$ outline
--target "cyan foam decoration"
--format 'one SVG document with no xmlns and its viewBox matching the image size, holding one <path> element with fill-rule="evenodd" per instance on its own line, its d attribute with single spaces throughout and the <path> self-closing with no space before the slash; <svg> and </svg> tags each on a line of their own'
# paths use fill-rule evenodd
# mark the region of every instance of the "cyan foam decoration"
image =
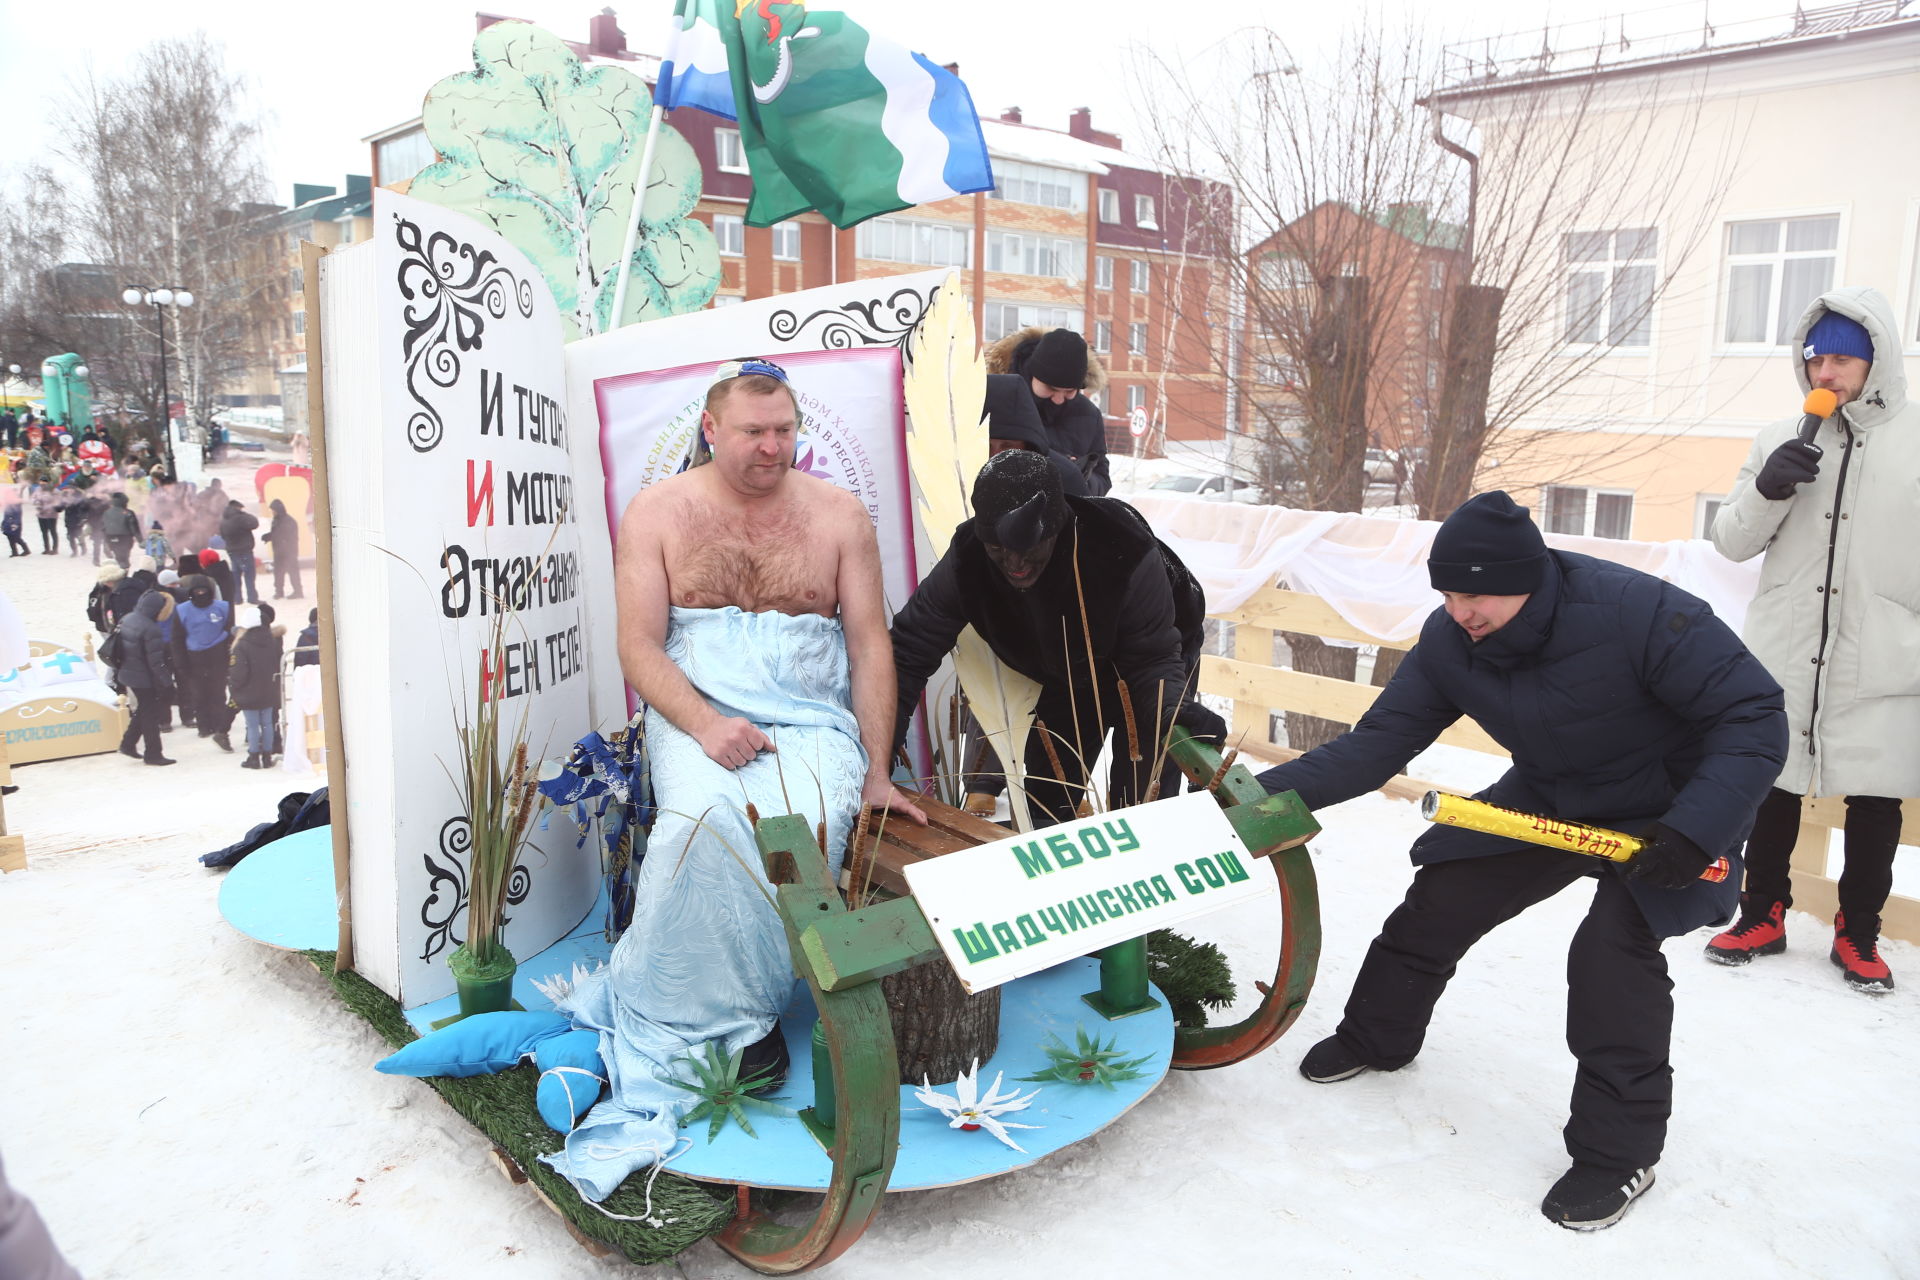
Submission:
<svg viewBox="0 0 1920 1280">
<path fill-rule="evenodd" d="M 535 1102 L 543 1119 L 554 1129 L 563 1133 L 568 1133 L 598 1100 L 606 1083 L 606 1070 L 599 1047 L 599 1033 L 590 1030 L 577 1029 L 541 1041 L 534 1050 L 534 1062 L 541 1073 Z"/>
<path fill-rule="evenodd" d="M 374 1065 L 382 1073 L 418 1077 L 465 1077 L 504 1071 L 535 1050 L 540 1043 L 567 1031 L 571 1024 L 567 1016 L 553 1011 L 509 1012 L 475 1014 L 419 1038 Z"/>
</svg>

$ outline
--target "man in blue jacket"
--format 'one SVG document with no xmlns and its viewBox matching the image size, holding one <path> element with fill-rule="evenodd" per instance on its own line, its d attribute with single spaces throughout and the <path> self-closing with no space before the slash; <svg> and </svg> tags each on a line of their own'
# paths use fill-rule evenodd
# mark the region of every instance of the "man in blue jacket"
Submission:
<svg viewBox="0 0 1920 1280">
<path fill-rule="evenodd" d="M 1567 1043 L 1579 1063 L 1564 1138 L 1572 1164 L 1543 1200 L 1542 1213 L 1560 1225 L 1585 1231 L 1611 1226 L 1652 1181 L 1671 1109 L 1671 989 L 1660 940 L 1731 916 L 1741 882 L 1738 850 L 1786 754 L 1786 727 L 1780 687 L 1704 602 L 1647 574 L 1585 555 L 1549 551 L 1526 510 L 1496 491 L 1464 503 L 1438 530 L 1429 559 L 1430 580 L 1446 599 L 1375 704 L 1349 733 L 1259 777 L 1270 792 L 1292 790 L 1317 810 L 1382 786 L 1459 717 L 1470 716 L 1512 754 L 1513 765 L 1479 797 L 1499 806 L 1643 834 L 1650 844 L 1625 867 L 1450 826 L 1434 827 L 1413 844 L 1414 883 L 1371 945 L 1335 1034 L 1310 1049 L 1299 1069 L 1318 1084 L 1397 1069 L 1418 1055 L 1434 1007 L 1461 957 L 1489 930 L 1580 879 L 1598 879 L 1593 902 L 1569 945 Z M 1720 884 L 1698 879 L 1717 855 L 1733 861 L 1733 874 Z"/>
</svg>

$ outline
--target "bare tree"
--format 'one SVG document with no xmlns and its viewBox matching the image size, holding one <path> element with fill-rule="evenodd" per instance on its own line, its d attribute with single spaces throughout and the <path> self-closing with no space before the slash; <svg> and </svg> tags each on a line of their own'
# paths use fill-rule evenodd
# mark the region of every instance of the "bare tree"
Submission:
<svg viewBox="0 0 1920 1280">
<path fill-rule="evenodd" d="M 1367 22 L 1349 31 L 1323 69 L 1303 69 L 1275 32 L 1246 32 L 1217 63 L 1189 72 L 1149 56 L 1152 80 L 1170 85 L 1180 108 L 1157 113 L 1156 156 L 1172 170 L 1219 175 L 1232 206 L 1214 208 L 1212 252 L 1239 302 L 1213 353 L 1235 407 L 1226 428 L 1235 469 L 1279 500 L 1314 509 L 1360 510 L 1370 443 L 1392 451 L 1400 497 L 1412 497 L 1422 518 L 1442 518 L 1470 495 L 1483 458 L 1496 446 L 1516 483 L 1552 483 L 1581 468 L 1583 460 L 1529 458 L 1527 420 L 1553 405 L 1559 425 L 1601 426 L 1604 407 L 1569 393 L 1623 342 L 1632 342 L 1708 231 L 1733 148 L 1696 132 L 1702 86 L 1668 77 L 1629 90 L 1595 73 L 1500 85 L 1497 109 L 1479 108 L 1482 134 L 1498 134 L 1500 166 L 1482 166 L 1460 121 L 1445 129 L 1440 52 L 1416 30 L 1389 32 Z M 1285 636 L 1294 668 L 1352 679 L 1355 653 L 1292 634 Z M 1289 713 L 1289 743 L 1308 747 L 1345 727 Z M 1668 148 L 1658 163 L 1647 162 L 1650 143 Z"/>
<path fill-rule="evenodd" d="M 210 413 L 223 389 L 243 374 L 255 355 L 268 290 L 281 268 L 272 255 L 259 252 L 269 187 L 261 157 L 261 126 L 250 105 L 246 81 L 226 68 L 222 52 L 203 32 L 146 45 L 123 75 L 103 78 L 90 72 L 69 86 L 52 108 L 63 123 L 55 154 L 13 185 L 28 197 L 0 213 L 0 248 L 6 251 L 0 309 L 0 334 L 30 347 L 80 351 L 87 358 L 102 399 L 161 411 L 159 336 L 152 308 L 121 303 L 121 289 L 136 285 L 183 287 L 195 294 L 195 306 L 170 310 L 166 322 L 168 384 L 197 419 Z"/>
</svg>

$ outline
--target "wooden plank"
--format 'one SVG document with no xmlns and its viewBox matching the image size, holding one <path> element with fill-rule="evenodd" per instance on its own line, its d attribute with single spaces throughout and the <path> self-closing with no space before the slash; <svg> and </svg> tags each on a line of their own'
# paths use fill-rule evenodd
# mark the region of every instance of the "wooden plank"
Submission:
<svg viewBox="0 0 1920 1280">
<path fill-rule="evenodd" d="M 1235 660 L 1269 668 L 1274 658 L 1274 633 L 1272 629 L 1251 624 L 1235 626 Z M 1230 721 L 1230 736 L 1237 739 L 1243 737 L 1266 740 L 1271 732 L 1267 705 L 1234 701 Z M 1200 687 L 1204 687 L 1204 665 Z"/>
<path fill-rule="evenodd" d="M 1252 596 L 1237 609 L 1216 614 L 1217 618 L 1243 626 L 1289 631 L 1393 649 L 1411 649 L 1414 640 L 1394 641 L 1374 636 L 1350 624 L 1322 597 L 1267 586 Z"/>
<path fill-rule="evenodd" d="M 0 836 L 0 873 L 27 870 L 27 863 L 24 848 L 24 837 L 16 835 Z"/>
<path fill-rule="evenodd" d="M 1264 707 L 1289 710 L 1349 724 L 1356 722 L 1371 706 L 1381 690 L 1337 678 L 1266 667 L 1234 659 L 1202 655 L 1199 686 L 1201 691 Z M 1464 717 L 1440 735 L 1438 742 L 1503 756 L 1509 753 L 1476 724 Z"/>
</svg>

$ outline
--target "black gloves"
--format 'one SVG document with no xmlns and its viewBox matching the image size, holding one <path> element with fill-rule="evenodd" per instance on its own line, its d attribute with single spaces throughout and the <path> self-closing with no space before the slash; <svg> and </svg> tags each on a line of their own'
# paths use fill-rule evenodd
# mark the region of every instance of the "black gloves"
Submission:
<svg viewBox="0 0 1920 1280">
<path fill-rule="evenodd" d="M 1789 439 L 1776 448 L 1763 465 L 1755 480 L 1756 490 L 1767 500 L 1780 501 L 1790 497 L 1797 486 L 1813 479 L 1817 474 L 1821 455 L 1819 450 L 1796 439 Z"/>
<path fill-rule="evenodd" d="M 1697 881 L 1714 859 L 1684 835 L 1656 823 L 1646 835 L 1647 844 L 1625 865 L 1625 874 L 1630 878 L 1657 888 L 1682 889 Z"/>
</svg>

